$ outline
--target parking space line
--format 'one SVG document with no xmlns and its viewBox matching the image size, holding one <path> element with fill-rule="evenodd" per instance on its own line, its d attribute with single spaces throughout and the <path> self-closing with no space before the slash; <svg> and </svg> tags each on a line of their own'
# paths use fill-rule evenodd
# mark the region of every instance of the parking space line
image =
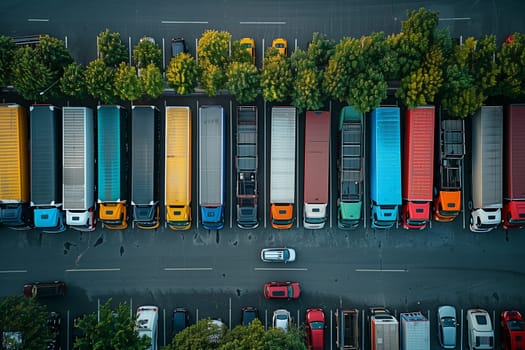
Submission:
<svg viewBox="0 0 525 350">
<path fill-rule="evenodd" d="M 30 22 L 49 22 L 49 19 L 45 18 L 28 18 L 27 21 Z"/>
<path fill-rule="evenodd" d="M 120 271 L 120 268 L 86 268 L 84 269 L 67 269 L 64 271 L 69 272 L 109 272 Z"/>
<path fill-rule="evenodd" d="M 282 21 L 242 21 L 238 23 L 242 25 L 284 25 L 288 22 Z"/>
<path fill-rule="evenodd" d="M 471 19 L 471 17 L 450 17 L 446 18 L 439 18 L 439 21 L 470 21 Z"/>
<path fill-rule="evenodd" d="M 161 23 L 164 24 L 208 24 L 208 21 L 185 21 L 167 20 L 161 20 Z"/>
<path fill-rule="evenodd" d="M 257 267 L 253 269 L 256 271 L 281 271 L 279 270 L 286 271 L 308 271 L 308 268 L 259 268 Z"/>
<path fill-rule="evenodd" d="M 29 271 L 25 270 L 0 270 L 0 274 L 17 273 L 26 273 Z"/>
<path fill-rule="evenodd" d="M 211 267 L 167 267 L 163 269 L 165 270 L 163 271 L 210 271 L 214 269 Z"/>
<path fill-rule="evenodd" d="M 356 272 L 408 272 L 408 269 L 355 269 Z"/>
</svg>

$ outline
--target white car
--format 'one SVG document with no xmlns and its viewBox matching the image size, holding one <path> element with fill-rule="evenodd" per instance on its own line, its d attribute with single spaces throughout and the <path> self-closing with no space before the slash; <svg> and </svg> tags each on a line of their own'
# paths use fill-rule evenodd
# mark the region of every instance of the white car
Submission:
<svg viewBox="0 0 525 350">
<path fill-rule="evenodd" d="M 457 326 L 456 309 L 452 306 L 440 306 L 437 313 L 438 335 L 439 342 L 442 348 L 449 349 L 456 349 Z"/>
<path fill-rule="evenodd" d="M 289 248 L 283 247 L 285 248 L 266 248 L 262 249 L 260 254 L 262 262 L 281 262 L 286 263 L 295 261 L 296 257 L 296 253 L 293 248 Z"/>
<path fill-rule="evenodd" d="M 211 330 L 212 328 L 216 328 L 218 332 L 211 333 L 210 336 L 210 342 L 213 343 L 217 343 L 224 334 L 226 330 L 227 327 L 221 319 L 211 319 L 208 324 L 208 328 Z"/>
<path fill-rule="evenodd" d="M 273 316 L 273 327 L 276 328 L 283 330 L 286 333 L 291 324 L 291 317 L 290 312 L 284 309 L 279 309 L 274 311 Z"/>
<path fill-rule="evenodd" d="M 149 346 L 148 350 L 157 350 L 158 348 L 157 342 L 158 334 L 158 310 L 159 310 L 157 306 L 141 306 L 137 308 L 136 319 L 136 328 L 140 337 L 148 337 L 151 341 L 150 348 Z"/>
</svg>

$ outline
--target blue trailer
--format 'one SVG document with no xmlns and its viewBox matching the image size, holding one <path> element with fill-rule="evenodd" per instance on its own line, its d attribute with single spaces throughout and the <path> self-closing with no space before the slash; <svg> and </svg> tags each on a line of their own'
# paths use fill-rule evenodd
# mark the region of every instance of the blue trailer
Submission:
<svg viewBox="0 0 525 350">
<path fill-rule="evenodd" d="M 371 141 L 370 164 L 370 185 L 371 215 L 371 227 L 377 229 L 388 229 L 393 227 L 397 224 L 399 207 L 402 203 L 401 190 L 401 160 L 400 137 L 400 109 L 397 107 L 380 107 L 373 110 L 371 116 Z"/>
</svg>

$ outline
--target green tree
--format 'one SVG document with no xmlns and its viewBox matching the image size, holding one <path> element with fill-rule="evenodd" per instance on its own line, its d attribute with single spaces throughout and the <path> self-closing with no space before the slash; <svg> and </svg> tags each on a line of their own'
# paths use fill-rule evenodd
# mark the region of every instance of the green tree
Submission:
<svg viewBox="0 0 525 350">
<path fill-rule="evenodd" d="M 100 33 L 98 37 L 98 43 L 99 57 L 106 65 L 110 67 L 114 67 L 118 66 L 122 62 L 126 62 L 128 58 L 128 50 L 122 41 L 119 33 L 115 32 L 111 32 L 107 29 Z"/>
<path fill-rule="evenodd" d="M 13 75 L 13 85 L 16 90 L 24 99 L 28 100 L 41 101 L 54 94 L 56 90 L 52 86 L 55 82 L 53 72 L 34 54 L 34 50 L 28 46 L 18 48 L 15 52 L 14 58 Z M 40 92 L 45 92 L 45 94 L 40 94 Z M 48 91 L 48 87 L 52 87 Z"/>
<path fill-rule="evenodd" d="M 244 103 L 254 101 L 258 94 L 260 83 L 260 77 L 257 68 L 250 62 L 232 62 L 227 72 L 227 82 L 226 87 L 239 103 Z"/>
<path fill-rule="evenodd" d="M 264 340 L 264 350 L 282 349 L 293 350 L 307 350 L 303 337 L 304 332 L 294 327 L 291 327 L 286 334 L 282 330 L 275 328 L 271 328 L 265 333 Z"/>
<path fill-rule="evenodd" d="M 264 350 L 264 345 L 265 329 L 261 322 L 258 319 L 254 319 L 248 326 L 238 325 L 232 330 L 226 333 L 224 337 L 221 340 L 219 350 Z"/>
<path fill-rule="evenodd" d="M 80 99 L 87 97 L 87 90 L 85 80 L 85 69 L 82 64 L 72 63 L 65 68 L 64 73 L 60 81 L 60 90 L 64 95 Z"/>
<path fill-rule="evenodd" d="M 142 80 L 138 76 L 135 67 L 127 65 L 125 62 L 121 62 L 117 68 L 115 72 L 115 82 L 114 80 L 115 91 L 121 100 L 134 101 L 138 99 L 142 96 L 143 92 Z"/>
<path fill-rule="evenodd" d="M 328 65 L 329 60 L 335 51 L 335 43 L 332 39 L 327 39 L 326 35 L 315 32 L 313 35 L 312 40 L 309 44 L 307 50 L 308 58 L 315 63 L 315 67 L 322 68 Z"/>
<path fill-rule="evenodd" d="M 114 70 L 106 66 L 102 60 L 96 59 L 88 64 L 85 71 L 85 80 L 88 93 L 94 98 L 98 100 L 102 103 L 112 104 L 117 102 L 114 85 Z"/>
<path fill-rule="evenodd" d="M 147 67 L 148 65 L 152 63 L 161 70 L 162 68 L 162 53 L 161 49 L 158 44 L 151 41 L 146 38 L 142 38 L 137 45 L 133 48 L 133 59 L 136 67 L 139 69 Z"/>
<path fill-rule="evenodd" d="M 217 349 L 220 343 L 211 340 L 219 333 L 222 332 L 217 325 L 212 323 L 212 322 L 209 318 L 199 320 L 199 322 L 186 328 L 173 337 L 172 341 L 168 346 L 163 349 L 167 350 L 186 349 L 199 350 Z"/>
<path fill-rule="evenodd" d="M 277 49 L 272 48 L 267 51 L 261 75 L 261 87 L 264 100 L 270 102 L 282 102 L 289 98 L 292 85 L 292 73 L 289 59 L 283 55 L 278 54 Z"/>
<path fill-rule="evenodd" d="M 12 73 L 13 67 L 14 55 L 16 48 L 11 37 L 0 35 L 0 86 L 7 86 L 12 83 Z"/>
<path fill-rule="evenodd" d="M 185 95 L 193 92 L 196 86 L 198 77 L 198 69 L 194 59 L 189 53 L 181 53 L 171 59 L 166 72 L 167 83 L 175 90 L 175 92 L 181 95 Z"/>
<path fill-rule="evenodd" d="M 40 38 L 40 42 L 34 50 L 40 61 L 46 65 L 53 73 L 55 79 L 59 79 L 68 65 L 74 61 L 70 53 L 67 49 L 63 40 L 47 35 L 45 35 Z"/>
<path fill-rule="evenodd" d="M 225 71 L 218 66 L 213 64 L 209 64 L 203 65 L 199 64 L 201 73 L 200 80 L 200 86 L 206 91 L 209 96 L 215 96 L 219 90 L 223 88 L 226 81 L 226 76 Z"/>
<path fill-rule="evenodd" d="M 198 49 L 197 47 L 199 65 L 204 66 L 211 64 L 221 69 L 226 69 L 229 62 L 229 46 L 231 39 L 231 34 L 225 31 L 206 30 L 202 35 L 198 42 Z"/>
<path fill-rule="evenodd" d="M 144 350 L 149 347 L 151 342 L 149 338 L 141 337 L 135 329 L 135 319 L 130 317 L 130 307 L 125 303 L 120 303 L 115 311 L 111 307 L 111 299 L 110 299 L 100 306 L 100 320 L 97 322 L 97 313 L 86 314 L 79 320 L 78 326 L 85 335 L 76 339 L 73 345 L 74 349 L 87 350 L 111 350 L 116 349 L 139 350 Z"/>
<path fill-rule="evenodd" d="M 239 62 L 252 63 L 252 58 L 250 54 L 246 49 L 242 48 L 239 40 L 237 40 L 232 43 L 231 50 L 231 62 Z"/>
<path fill-rule="evenodd" d="M 22 332 L 22 349 L 27 350 L 38 350 L 45 349 L 47 345 L 47 339 L 51 338 L 51 333 L 47 325 L 47 320 L 48 314 L 46 306 L 37 303 L 35 299 L 31 298 L 29 299 L 22 296 L 11 296 L 3 299 L 0 303 L 0 317 L 1 331 L 6 332 Z"/>
<path fill-rule="evenodd" d="M 140 79 L 141 79 L 143 88 L 146 95 L 152 98 L 156 98 L 160 96 L 164 90 L 164 81 L 160 69 L 151 62 L 147 67 L 143 68 Z"/>
<path fill-rule="evenodd" d="M 312 59 L 303 51 L 299 49 L 292 54 L 291 58 L 292 68 L 295 73 L 292 92 L 292 104 L 301 112 L 305 110 L 317 110 L 324 106 L 324 96 L 322 93 L 322 72 L 317 69 L 315 60 Z"/>
<path fill-rule="evenodd" d="M 497 54 L 497 56 L 501 70 L 499 89 L 502 95 L 512 98 L 517 99 L 525 97 L 525 35 L 521 33 L 512 33 L 503 44 L 500 51 Z"/>
</svg>

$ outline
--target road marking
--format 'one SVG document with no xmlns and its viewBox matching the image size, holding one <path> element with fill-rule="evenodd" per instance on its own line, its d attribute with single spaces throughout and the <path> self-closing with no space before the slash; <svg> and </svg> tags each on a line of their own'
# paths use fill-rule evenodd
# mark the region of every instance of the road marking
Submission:
<svg viewBox="0 0 525 350">
<path fill-rule="evenodd" d="M 408 272 L 408 269 L 355 269 L 356 272 Z"/>
<path fill-rule="evenodd" d="M 288 22 L 280 21 L 246 21 L 244 22 L 242 21 L 238 23 L 242 25 L 284 25 Z"/>
<path fill-rule="evenodd" d="M 208 24 L 208 21 L 181 21 L 165 20 L 161 20 L 161 23 L 164 24 Z"/>
<path fill-rule="evenodd" d="M 448 18 L 439 18 L 439 21 L 469 21 L 472 19 L 469 17 L 452 17 Z"/>
<path fill-rule="evenodd" d="M 67 269 L 64 271 L 69 272 L 107 272 L 120 271 L 120 268 L 87 268 L 85 269 Z"/>
<path fill-rule="evenodd" d="M 27 21 L 32 22 L 49 22 L 49 19 L 43 18 L 30 18 L 28 19 L 27 20 Z"/>
<path fill-rule="evenodd" d="M 214 269 L 211 267 L 168 267 L 163 269 L 166 271 L 210 271 Z"/>
<path fill-rule="evenodd" d="M 308 271 L 308 268 L 256 268 L 258 267 L 254 268 L 255 271 Z"/>
<path fill-rule="evenodd" d="M 17 273 L 25 273 L 28 271 L 26 270 L 0 270 L 0 274 Z"/>
</svg>

